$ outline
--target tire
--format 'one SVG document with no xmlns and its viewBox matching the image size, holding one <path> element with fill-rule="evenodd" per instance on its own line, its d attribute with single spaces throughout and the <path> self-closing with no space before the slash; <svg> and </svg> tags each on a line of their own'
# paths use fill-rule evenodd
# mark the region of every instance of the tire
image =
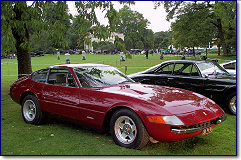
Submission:
<svg viewBox="0 0 241 160">
<path fill-rule="evenodd" d="M 149 135 L 146 130 L 146 129 L 138 115 L 134 112 L 128 109 L 123 109 L 116 111 L 113 115 L 110 122 L 110 130 L 113 140 L 116 144 L 121 146 L 123 147 L 135 149 L 141 149 L 145 146 L 146 146 L 149 141 Z"/>
<path fill-rule="evenodd" d="M 236 115 L 236 92 L 234 92 L 228 96 L 227 101 L 227 106 L 229 110 L 230 113 L 234 115 Z"/>
<path fill-rule="evenodd" d="M 22 115 L 25 122 L 30 124 L 39 125 L 37 124 L 42 124 L 45 118 L 45 115 L 41 110 L 39 103 L 37 99 L 34 95 L 28 95 L 23 99 L 22 106 Z"/>
</svg>

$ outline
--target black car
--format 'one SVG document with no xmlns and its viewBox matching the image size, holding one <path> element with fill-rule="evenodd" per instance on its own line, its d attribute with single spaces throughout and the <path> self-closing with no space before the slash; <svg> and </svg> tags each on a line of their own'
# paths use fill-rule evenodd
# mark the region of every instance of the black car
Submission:
<svg viewBox="0 0 241 160">
<path fill-rule="evenodd" d="M 143 49 L 130 49 L 130 53 L 132 54 L 136 54 L 137 55 L 141 54 L 142 50 Z"/>
<path fill-rule="evenodd" d="M 35 52 L 30 52 L 31 57 L 33 57 L 37 56 L 37 53 Z"/>
<path fill-rule="evenodd" d="M 30 52 L 31 57 L 40 56 L 44 56 L 44 52 L 43 51 L 39 51 L 37 52 Z"/>
<path fill-rule="evenodd" d="M 236 114 L 236 78 L 231 76 L 229 73 L 218 64 L 216 62 L 199 60 L 172 60 L 170 61 L 166 61 L 162 63 L 152 67 L 144 71 L 129 75 L 129 77 L 138 82 L 146 84 L 151 84 L 168 86 L 180 88 L 193 91 L 204 95 L 208 97 L 213 100 L 221 106 L 223 107 L 227 107 L 232 114 Z"/>
</svg>

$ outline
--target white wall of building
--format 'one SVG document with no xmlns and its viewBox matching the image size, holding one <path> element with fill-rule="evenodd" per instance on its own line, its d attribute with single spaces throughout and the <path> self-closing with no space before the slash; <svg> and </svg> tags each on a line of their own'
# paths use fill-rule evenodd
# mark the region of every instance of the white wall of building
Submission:
<svg viewBox="0 0 241 160">
<path fill-rule="evenodd" d="M 90 38 L 90 44 L 86 44 L 86 42 L 84 42 L 84 50 L 88 51 L 93 52 L 93 49 L 92 42 L 99 42 L 103 40 L 101 39 L 99 39 L 93 36 L 95 35 L 91 34 L 87 37 Z M 113 32 L 109 38 L 104 41 L 106 41 L 110 42 L 114 44 L 115 38 L 116 36 L 120 38 L 124 41 L 124 34 L 120 33 Z"/>
</svg>

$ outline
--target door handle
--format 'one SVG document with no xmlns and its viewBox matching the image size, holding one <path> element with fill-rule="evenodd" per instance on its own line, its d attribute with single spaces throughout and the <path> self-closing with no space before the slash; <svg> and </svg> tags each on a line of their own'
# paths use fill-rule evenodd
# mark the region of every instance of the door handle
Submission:
<svg viewBox="0 0 241 160">
<path fill-rule="evenodd" d="M 172 78 L 168 77 L 168 80 L 173 80 L 175 78 Z"/>
</svg>

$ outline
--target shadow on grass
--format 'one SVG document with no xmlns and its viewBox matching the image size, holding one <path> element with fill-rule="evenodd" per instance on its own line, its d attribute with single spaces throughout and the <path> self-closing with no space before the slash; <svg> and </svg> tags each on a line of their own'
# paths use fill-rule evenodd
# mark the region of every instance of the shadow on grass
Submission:
<svg viewBox="0 0 241 160">
<path fill-rule="evenodd" d="M 185 155 L 190 155 L 190 153 L 193 153 L 195 155 L 194 151 L 196 150 L 197 146 L 204 145 L 208 144 L 207 139 L 203 138 L 198 136 L 199 137 L 195 137 L 187 139 L 182 141 L 172 142 L 159 142 L 157 145 L 153 144 L 149 144 L 153 147 L 161 148 L 164 151 L 162 152 L 168 153 L 172 155 L 180 155 L 178 154 Z"/>
<path fill-rule="evenodd" d="M 147 146 L 145 146 L 142 150 L 125 149 L 127 148 L 120 147 L 120 149 L 124 151 L 128 150 L 128 152 L 123 152 L 122 156 L 123 155 L 129 155 L 128 153 L 134 152 L 134 155 L 200 155 L 197 148 L 201 146 L 209 145 L 210 142 L 206 139 L 201 136 L 197 136 L 197 137 L 190 138 L 182 141 L 172 142 L 160 142 L 156 144 L 149 142 Z M 65 128 L 73 131 L 80 130 L 81 130 L 81 132 L 86 134 L 90 136 L 90 138 L 95 139 L 99 141 L 98 143 L 112 143 L 114 148 L 118 148 L 120 146 L 115 145 L 115 143 L 111 140 L 109 139 L 113 139 L 109 133 L 102 132 L 98 130 L 84 126 L 80 124 L 64 118 L 63 117 L 49 116 L 48 120 L 45 125 L 50 125 L 50 126 L 54 125 L 55 127 L 57 126 L 61 128 Z M 100 141 L 103 140 L 103 142 Z"/>
<path fill-rule="evenodd" d="M 48 115 L 46 119 L 46 120 L 43 125 L 48 125 L 50 126 L 55 125 L 59 126 L 63 128 L 67 128 L 73 130 L 80 130 L 93 133 L 105 134 L 107 134 L 103 132 L 103 131 L 95 129 L 96 128 L 92 128 L 85 124 L 80 123 L 79 121 L 56 115 Z"/>
</svg>

